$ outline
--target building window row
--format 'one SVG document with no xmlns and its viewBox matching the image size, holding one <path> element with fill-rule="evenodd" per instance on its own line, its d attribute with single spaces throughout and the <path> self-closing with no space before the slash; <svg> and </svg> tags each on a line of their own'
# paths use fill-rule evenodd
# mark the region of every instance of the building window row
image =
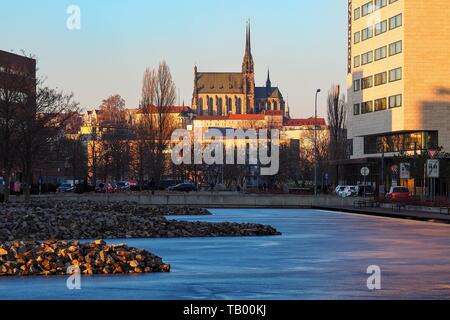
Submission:
<svg viewBox="0 0 450 320">
<path fill-rule="evenodd" d="M 353 39 L 354 44 L 371 39 L 374 35 L 378 36 L 388 31 L 388 20 L 389 22 L 389 30 L 392 30 L 402 26 L 402 14 L 398 14 L 398 15 L 382 21 L 366 28 L 361 31 L 354 32 L 354 41 Z"/>
<path fill-rule="evenodd" d="M 385 97 L 377 99 L 373 101 L 366 101 L 361 103 L 357 103 L 353 105 L 353 115 L 356 116 L 362 114 L 366 114 L 374 112 L 382 111 L 384 110 L 397 108 L 402 106 L 402 94 L 397 94 L 399 95 L 394 95 L 387 98 Z"/>
<path fill-rule="evenodd" d="M 375 11 L 376 11 L 387 6 L 387 3 L 392 4 L 398 1 L 399 0 L 373 0 L 375 1 L 370 1 L 363 5 L 363 6 L 355 8 L 354 11 L 354 19 L 355 21 L 361 18 L 370 14 Z"/>
<path fill-rule="evenodd" d="M 402 40 L 389 44 L 389 46 L 385 46 L 378 48 L 373 51 L 366 52 L 361 55 L 354 56 L 353 63 L 353 68 L 357 68 L 364 65 L 387 58 L 387 54 L 389 53 L 389 56 L 393 56 L 402 53 Z M 374 52 L 376 53 L 374 57 Z"/>
<path fill-rule="evenodd" d="M 402 79 L 402 68 L 401 67 L 390 70 L 389 72 L 382 72 L 377 74 L 373 76 L 368 76 L 361 79 L 355 79 L 353 82 L 353 91 L 356 92 L 367 89 L 371 88 L 374 86 L 378 86 L 386 84 L 389 79 L 389 82 L 393 82 L 398 81 Z"/>
<path fill-rule="evenodd" d="M 393 133 L 385 135 L 380 135 L 364 136 L 364 153 L 366 154 L 389 153 L 394 152 L 421 151 L 426 150 L 431 148 L 435 148 L 439 146 L 438 135 L 438 131 L 420 131 L 416 132 L 398 133 Z"/>
</svg>

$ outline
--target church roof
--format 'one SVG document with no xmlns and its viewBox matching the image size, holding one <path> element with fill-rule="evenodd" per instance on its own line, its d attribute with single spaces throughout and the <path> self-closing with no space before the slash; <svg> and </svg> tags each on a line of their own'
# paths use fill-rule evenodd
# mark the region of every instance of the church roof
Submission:
<svg viewBox="0 0 450 320">
<path fill-rule="evenodd" d="M 277 98 L 282 99 L 283 97 L 278 87 L 269 87 L 271 88 L 263 87 L 255 87 L 255 98 L 258 99 L 273 98 Z"/>
<path fill-rule="evenodd" d="M 197 74 L 197 90 L 199 94 L 211 93 L 212 94 L 234 94 L 243 93 L 244 85 L 244 81 L 242 73 L 211 73 L 201 72 Z"/>
</svg>

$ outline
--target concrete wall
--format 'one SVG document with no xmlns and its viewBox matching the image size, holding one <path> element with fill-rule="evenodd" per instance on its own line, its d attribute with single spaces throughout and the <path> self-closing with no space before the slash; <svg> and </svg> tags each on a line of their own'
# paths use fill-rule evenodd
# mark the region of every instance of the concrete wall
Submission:
<svg viewBox="0 0 450 320">
<path fill-rule="evenodd" d="M 200 194 L 190 193 L 192 194 L 159 194 L 152 196 L 149 194 L 110 194 L 106 195 L 102 194 L 76 195 L 77 194 L 46 195 L 40 196 L 35 198 L 54 200 L 81 201 L 117 202 L 126 201 L 135 202 L 142 205 L 157 206 L 183 206 L 213 208 L 310 208 L 314 206 L 352 206 L 356 198 L 347 198 L 345 199 L 334 196 L 313 198 L 313 196 L 279 195 L 246 195 L 234 193 L 218 193 L 212 194 L 208 193 Z"/>
</svg>

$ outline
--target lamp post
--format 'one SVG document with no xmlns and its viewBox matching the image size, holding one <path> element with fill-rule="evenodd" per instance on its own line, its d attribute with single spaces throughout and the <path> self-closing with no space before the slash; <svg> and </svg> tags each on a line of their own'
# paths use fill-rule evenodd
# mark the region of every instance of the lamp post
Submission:
<svg viewBox="0 0 450 320">
<path fill-rule="evenodd" d="M 321 89 L 317 89 L 315 96 L 315 115 L 314 120 L 315 118 L 314 125 L 314 196 L 317 196 L 317 164 L 318 160 L 317 149 L 317 101 L 318 95 L 321 91 Z"/>
</svg>

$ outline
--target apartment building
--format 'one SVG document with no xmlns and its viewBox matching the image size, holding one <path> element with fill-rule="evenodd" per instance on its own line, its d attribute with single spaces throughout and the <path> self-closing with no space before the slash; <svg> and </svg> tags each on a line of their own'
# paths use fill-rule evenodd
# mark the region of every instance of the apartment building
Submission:
<svg viewBox="0 0 450 320">
<path fill-rule="evenodd" d="M 450 7 L 447 0 L 350 0 L 349 5 L 348 44 L 348 137 L 352 143 L 352 159 L 380 158 L 383 152 L 387 158 L 402 151 L 419 153 L 431 148 L 442 147 L 450 153 L 450 24 L 448 20 L 450 16 Z"/>
</svg>

